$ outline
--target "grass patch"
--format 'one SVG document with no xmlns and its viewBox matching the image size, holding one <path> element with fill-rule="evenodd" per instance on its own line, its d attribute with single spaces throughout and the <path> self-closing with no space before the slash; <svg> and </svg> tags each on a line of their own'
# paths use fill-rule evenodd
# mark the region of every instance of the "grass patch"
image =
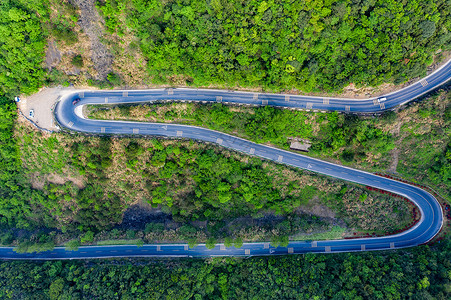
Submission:
<svg viewBox="0 0 451 300">
<path fill-rule="evenodd" d="M 142 242 L 142 240 L 140 239 L 133 239 L 129 240 L 125 239 L 120 239 L 116 240 L 108 240 L 98 241 L 97 240 L 96 245 L 102 246 L 109 245 L 136 245 Z"/>
<path fill-rule="evenodd" d="M 347 229 L 339 226 L 333 226 L 331 230 L 326 232 L 317 233 L 309 234 L 300 234 L 292 237 L 292 240 L 315 240 L 313 241 L 320 240 L 328 240 L 339 239 L 343 237 Z"/>
</svg>

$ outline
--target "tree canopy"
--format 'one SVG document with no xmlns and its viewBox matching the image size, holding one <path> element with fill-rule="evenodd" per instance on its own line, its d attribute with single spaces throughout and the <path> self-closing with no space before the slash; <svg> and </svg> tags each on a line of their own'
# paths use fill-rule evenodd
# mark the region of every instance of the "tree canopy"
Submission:
<svg viewBox="0 0 451 300">
<path fill-rule="evenodd" d="M 400 83 L 425 74 L 425 65 L 431 64 L 434 53 L 440 49 L 449 49 L 451 36 L 450 28 L 451 24 L 449 1 L 442 0 L 434 1 L 405 0 L 401 1 L 383 0 L 317 0 L 313 1 L 251 0 L 215 0 L 206 2 L 202 0 L 165 1 L 149 0 L 107 0 L 100 6 L 109 32 L 121 35 L 127 31 L 133 31 L 139 39 L 142 51 L 148 62 L 148 70 L 155 82 L 169 82 L 177 75 L 184 76 L 187 83 L 196 85 L 261 86 L 275 90 L 296 88 L 308 92 L 314 90 L 338 90 L 350 83 L 361 85 L 376 85 L 386 82 Z"/>
<path fill-rule="evenodd" d="M 0 5 L 0 95 L 7 95 L 16 94 L 20 92 L 29 93 L 37 90 L 42 85 L 45 73 L 41 65 L 44 57 L 44 48 L 46 43 L 44 31 L 42 25 L 48 17 L 47 9 L 45 6 L 46 1 L 32 0 L 34 1 L 18 0 L 3 0 Z"/>
</svg>

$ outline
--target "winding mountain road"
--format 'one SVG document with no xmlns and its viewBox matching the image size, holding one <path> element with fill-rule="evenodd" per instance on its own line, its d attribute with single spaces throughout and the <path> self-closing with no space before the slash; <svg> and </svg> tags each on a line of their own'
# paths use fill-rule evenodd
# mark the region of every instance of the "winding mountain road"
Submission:
<svg viewBox="0 0 451 300">
<path fill-rule="evenodd" d="M 391 109 L 419 97 L 443 84 L 451 78 L 451 60 L 436 71 L 417 82 L 401 90 L 385 95 L 387 99 L 379 103 L 376 98 L 363 100 L 257 93 L 238 92 L 219 90 L 189 89 L 165 89 L 126 91 L 79 91 L 61 99 L 55 110 L 55 116 L 60 125 L 70 130 L 94 134 L 112 134 L 145 135 L 190 139 L 214 143 L 240 152 L 352 182 L 377 188 L 401 195 L 411 200 L 418 208 L 421 214 L 419 222 L 411 228 L 401 233 L 389 236 L 340 240 L 312 241 L 294 241 L 289 243 L 288 247 L 274 247 L 267 243 L 244 243 L 241 248 L 227 247 L 219 243 L 212 249 L 208 249 L 202 244 L 190 249 L 187 244 L 151 244 L 138 247 L 134 245 L 116 246 L 93 246 L 81 247 L 76 251 L 67 251 L 61 247 L 42 253 L 21 254 L 14 252 L 12 247 L 0 247 L 0 258 L 7 259 L 74 259 L 120 257 L 194 257 L 217 256 L 243 256 L 297 254 L 310 252 L 325 253 L 395 249 L 420 245 L 428 242 L 439 232 L 443 224 L 443 212 L 437 200 L 429 193 L 415 186 L 374 175 L 370 173 L 315 159 L 295 153 L 258 144 L 227 134 L 199 127 L 171 124 L 93 120 L 85 118 L 82 114 L 82 106 L 89 104 L 146 103 L 164 100 L 195 101 L 258 105 L 326 111 L 330 110 L 346 112 L 373 113 Z M 75 105 L 71 104 L 76 97 L 82 99 Z"/>
</svg>

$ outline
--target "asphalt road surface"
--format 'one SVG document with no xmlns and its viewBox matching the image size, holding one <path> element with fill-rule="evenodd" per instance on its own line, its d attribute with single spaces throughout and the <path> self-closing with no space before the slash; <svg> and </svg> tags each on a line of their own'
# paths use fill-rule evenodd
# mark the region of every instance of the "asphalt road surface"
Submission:
<svg viewBox="0 0 451 300">
<path fill-rule="evenodd" d="M 273 94 L 239 92 L 220 90 L 188 89 L 166 89 L 123 91 L 79 91 L 61 99 L 55 110 L 56 119 L 61 126 L 71 130 L 93 134 L 108 134 L 147 135 L 177 138 L 183 138 L 215 143 L 227 148 L 280 163 L 352 182 L 377 188 L 401 195 L 411 200 L 419 209 L 421 217 L 417 224 L 404 232 L 389 236 L 339 240 L 311 241 L 302 241 L 290 242 L 288 247 L 274 247 L 267 243 L 244 243 L 241 248 L 227 247 L 219 243 L 212 249 L 207 249 L 203 243 L 191 249 L 185 244 L 151 244 L 140 247 L 133 245 L 111 246 L 93 246 L 81 247 L 76 251 L 66 251 L 63 247 L 58 247 L 51 251 L 27 254 L 15 253 L 11 247 L 0 247 L 0 258 L 7 259 L 75 259 L 121 257 L 185 257 L 273 255 L 309 253 L 328 253 L 395 249 L 416 246 L 430 241 L 440 230 L 443 224 L 443 212 L 437 200 L 429 193 L 415 186 L 374 175 L 370 173 L 315 159 L 295 153 L 258 144 L 223 133 L 199 127 L 171 124 L 92 120 L 84 118 L 82 114 L 82 107 L 87 104 L 145 103 L 167 100 L 211 102 L 256 105 L 268 105 L 278 107 L 326 111 L 373 113 L 388 110 L 413 100 L 443 84 L 451 78 L 451 60 L 439 69 L 425 78 L 401 90 L 385 95 L 387 99 L 379 103 L 376 98 L 361 100 Z M 72 101 L 78 98 L 82 99 L 73 106 Z"/>
</svg>

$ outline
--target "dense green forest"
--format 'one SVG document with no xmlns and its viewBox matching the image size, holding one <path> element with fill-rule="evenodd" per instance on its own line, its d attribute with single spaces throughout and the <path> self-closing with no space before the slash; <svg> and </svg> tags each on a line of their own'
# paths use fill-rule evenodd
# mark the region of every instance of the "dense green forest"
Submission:
<svg viewBox="0 0 451 300">
<path fill-rule="evenodd" d="M 2 0 L 0 6 L 0 95 L 10 95 L 21 92 L 26 93 L 30 93 L 35 91 L 42 86 L 45 74 L 41 64 L 44 58 L 44 48 L 46 43 L 45 32 L 43 28 L 43 24 L 44 20 L 48 19 L 48 12 L 45 3 L 48 1 L 34 0 Z"/>
<path fill-rule="evenodd" d="M 305 1 L 219 0 L 206 1 L 192 0 L 165 1 L 151 0 L 106 0 L 99 2 L 109 32 L 121 36 L 133 34 L 139 38 L 139 45 L 148 63 L 148 71 L 155 82 L 179 82 L 180 77 L 185 79 L 185 83 L 200 86 L 216 85 L 239 86 L 261 86 L 275 90 L 295 88 L 307 92 L 317 90 L 335 91 L 352 82 L 358 85 L 376 85 L 385 82 L 399 83 L 425 74 L 425 66 L 432 63 L 434 53 L 440 49 L 450 49 L 451 7 L 449 1 L 444 0 L 432 1 L 405 0 L 401 1 L 373 0 L 366 1 L 354 0 Z"/>
<path fill-rule="evenodd" d="M 28 216 L 32 219 L 32 206 L 43 202 L 44 196 L 42 192 L 31 188 L 31 186 L 23 168 L 18 144 L 13 135 L 13 128 L 17 117 L 15 109 L 15 104 L 9 99 L 0 96 L 0 163 L 2 167 L 0 169 L 0 224 L 13 224 L 20 227 L 27 227 L 31 224 L 21 216 Z"/>
<path fill-rule="evenodd" d="M 337 254 L 311 254 L 292 256 L 264 257 L 247 259 L 221 258 L 202 260 L 193 259 L 153 260 L 135 259 L 131 260 L 73 261 L 33 262 L 0 262 L 0 298 L 5 299 L 197 299 L 432 299 L 445 300 L 451 298 L 451 243 L 445 242 L 438 247 L 420 246 L 414 249 L 384 252 Z"/>
<path fill-rule="evenodd" d="M 302 91 L 337 91 L 351 82 L 359 86 L 380 84 L 384 82 L 400 83 L 425 74 L 425 66 L 440 58 L 439 50 L 450 50 L 450 5 L 446 0 L 434 1 L 290 1 L 189 1 L 108 0 L 98 1 L 97 6 L 104 18 L 107 31 L 105 41 L 111 41 L 110 49 L 121 61 L 121 39 L 128 40 L 126 45 L 133 54 L 139 51 L 146 61 L 148 75 L 154 83 L 180 83 L 199 86 L 251 86 L 277 90 L 298 89 Z M 69 1 L 58 2 L 53 0 L 38 1 L 6 0 L 0 4 L 0 90 L 8 95 L 33 92 L 43 84 L 81 82 L 109 87 L 123 84 L 123 74 L 110 73 L 108 78 L 98 78 L 88 72 L 72 78 L 57 68 L 48 73 L 43 67 L 44 53 L 48 36 L 57 41 L 60 47 L 73 45 L 78 42 L 80 30 L 74 31 L 79 17 L 79 8 Z M 70 60 L 74 66 L 81 68 L 90 59 L 77 50 Z"/>
</svg>

